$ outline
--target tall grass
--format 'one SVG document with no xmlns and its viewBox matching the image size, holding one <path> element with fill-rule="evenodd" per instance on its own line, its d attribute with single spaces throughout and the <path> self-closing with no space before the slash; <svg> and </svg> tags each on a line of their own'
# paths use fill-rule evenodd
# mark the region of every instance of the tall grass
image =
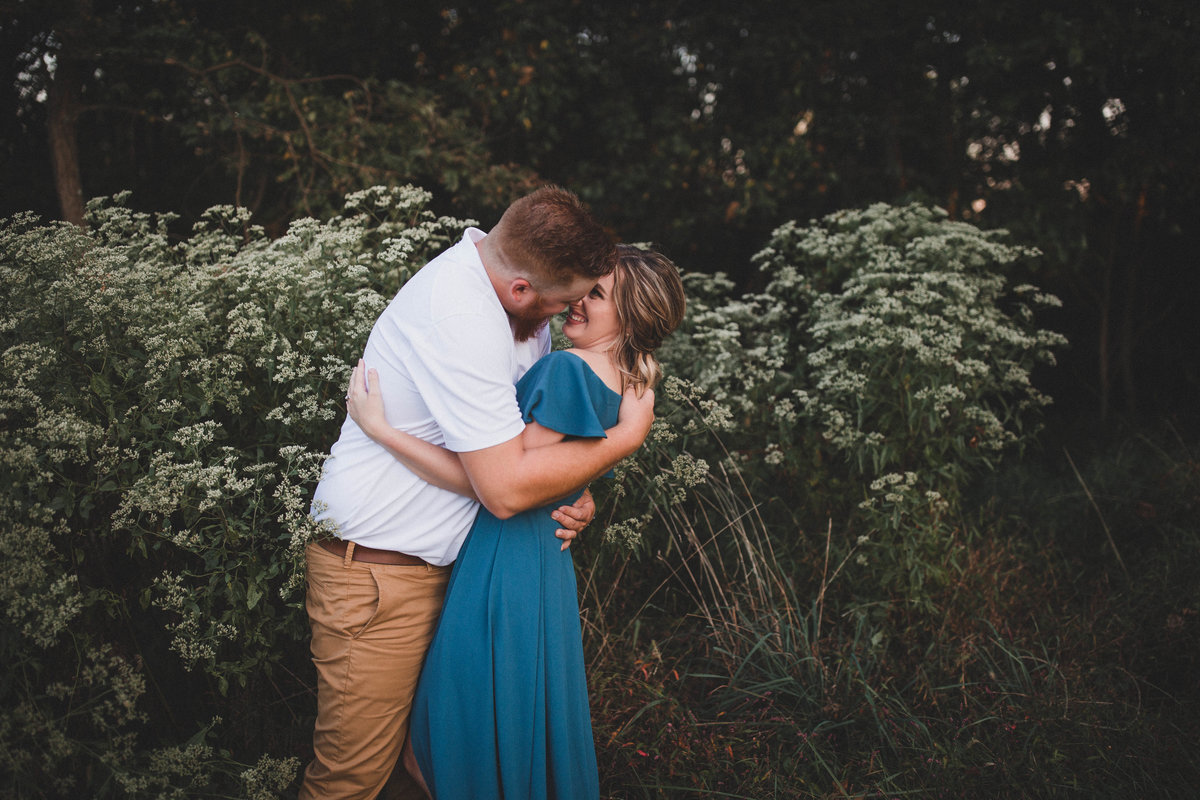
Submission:
<svg viewBox="0 0 1200 800">
<path fill-rule="evenodd" d="M 657 508 L 652 524 L 668 534 L 662 549 L 640 560 L 614 562 L 602 553 L 584 570 L 596 726 L 605 791 L 612 797 L 1191 797 L 1200 766 L 1187 742 L 1196 740 L 1197 685 L 1163 687 L 1137 655 L 1121 652 L 1141 620 L 1137 590 L 1118 599 L 1095 595 L 1124 577 L 1114 561 L 1104 576 L 1079 568 L 1077 554 L 1048 542 L 1026 522 L 1045 515 L 1040 494 L 1025 507 L 980 513 L 986 529 L 972 539 L 959 574 L 935 598 L 938 611 L 930 614 L 894 597 L 866 603 L 849 554 L 832 559 L 837 523 L 782 556 L 774 550 L 780 526 L 790 524 L 779 503 L 756 503 L 735 470 L 715 470 L 689 503 Z M 1074 495 L 1073 516 L 1054 525 L 1082 524 L 1095 510 L 1064 463 L 1055 489 L 1043 478 L 1045 496 Z M 1187 479 L 1195 500 L 1196 463 L 1167 459 L 1139 483 L 1166 490 L 1163 480 Z M 1143 468 L 1156 449 L 1147 444 L 1136 459 L 1127 451 L 1083 467 L 1095 473 Z M 1132 580 L 1151 578 L 1159 559 L 1146 552 L 1131 561 Z M 1173 623 L 1194 631 L 1194 595 Z M 1157 584 L 1151 593 L 1173 595 L 1185 586 L 1176 579 L 1172 585 Z M 1177 636 L 1188 653 L 1177 656 L 1195 664 L 1196 646 Z M 1193 523 L 1189 558 L 1198 556 Z"/>
</svg>

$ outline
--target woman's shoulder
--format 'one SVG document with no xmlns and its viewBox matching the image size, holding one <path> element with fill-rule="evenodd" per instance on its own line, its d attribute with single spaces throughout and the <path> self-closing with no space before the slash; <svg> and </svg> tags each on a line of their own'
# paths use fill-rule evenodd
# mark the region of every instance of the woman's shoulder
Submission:
<svg viewBox="0 0 1200 800">
<path fill-rule="evenodd" d="M 609 357 L 603 354 L 573 348 L 550 353 L 547 357 L 562 354 L 567 357 L 572 357 L 582 361 L 610 390 L 619 395 L 621 394 L 621 376 Z"/>
<path fill-rule="evenodd" d="M 517 383 L 517 396 L 525 423 L 535 421 L 544 427 L 573 437 L 604 437 L 606 428 L 616 423 L 622 398 L 593 369 L 587 358 L 571 352 L 561 350 L 549 353 L 537 361 Z"/>
</svg>

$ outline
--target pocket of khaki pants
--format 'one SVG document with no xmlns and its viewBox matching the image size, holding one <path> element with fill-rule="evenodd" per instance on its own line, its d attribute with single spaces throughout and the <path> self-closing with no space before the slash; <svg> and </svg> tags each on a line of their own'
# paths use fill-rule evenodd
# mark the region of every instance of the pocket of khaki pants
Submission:
<svg viewBox="0 0 1200 800">
<path fill-rule="evenodd" d="M 325 552 L 311 553 L 308 560 L 308 587 L 306 607 L 315 631 L 318 627 L 337 637 L 357 638 L 364 631 L 377 614 L 380 602 L 380 591 L 373 573 L 356 563 L 347 568 L 341 558 L 325 558 Z"/>
<path fill-rule="evenodd" d="M 366 631 L 379 612 L 381 597 L 381 593 L 374 572 L 365 570 L 357 573 L 355 577 L 361 579 L 353 581 L 353 588 L 347 591 L 344 598 L 346 602 L 344 610 L 345 629 L 352 639 L 357 639 Z"/>
</svg>

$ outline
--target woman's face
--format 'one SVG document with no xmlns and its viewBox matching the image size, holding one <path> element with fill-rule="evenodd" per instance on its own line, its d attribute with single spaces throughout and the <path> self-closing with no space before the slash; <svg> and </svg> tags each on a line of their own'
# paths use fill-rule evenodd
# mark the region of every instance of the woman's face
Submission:
<svg viewBox="0 0 1200 800">
<path fill-rule="evenodd" d="M 616 307 L 611 296 L 615 277 L 610 273 L 599 280 L 582 299 L 569 305 L 562 330 L 564 334 L 576 348 L 594 350 L 603 350 L 615 344 L 619 340 L 620 328 Z"/>
</svg>

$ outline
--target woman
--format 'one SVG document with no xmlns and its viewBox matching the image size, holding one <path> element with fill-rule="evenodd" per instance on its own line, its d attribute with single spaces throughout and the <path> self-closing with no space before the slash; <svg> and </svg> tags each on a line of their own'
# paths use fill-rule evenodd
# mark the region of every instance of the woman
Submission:
<svg viewBox="0 0 1200 800">
<path fill-rule="evenodd" d="M 569 552 L 559 546 L 550 512 L 567 499 L 502 520 L 482 508 L 454 566 L 438 628 L 426 658 L 411 717 L 410 741 L 422 776 L 436 800 L 463 798 L 598 798 L 599 787 L 586 684 L 574 570 Z M 642 393 L 653 388 L 661 374 L 653 352 L 683 318 L 685 297 L 676 267 L 662 255 L 621 244 L 617 268 L 569 308 L 562 329 L 573 348 L 550 353 L 535 364 L 517 384 L 517 394 L 527 426 L 523 434 L 527 449 L 571 437 L 600 436 L 616 422 L 622 393 L 629 386 Z M 453 453 L 388 427 L 373 370 L 364 390 L 361 361 L 352 376 L 348 404 L 350 415 L 365 432 L 428 481 L 471 496 L 470 482 Z"/>
</svg>

